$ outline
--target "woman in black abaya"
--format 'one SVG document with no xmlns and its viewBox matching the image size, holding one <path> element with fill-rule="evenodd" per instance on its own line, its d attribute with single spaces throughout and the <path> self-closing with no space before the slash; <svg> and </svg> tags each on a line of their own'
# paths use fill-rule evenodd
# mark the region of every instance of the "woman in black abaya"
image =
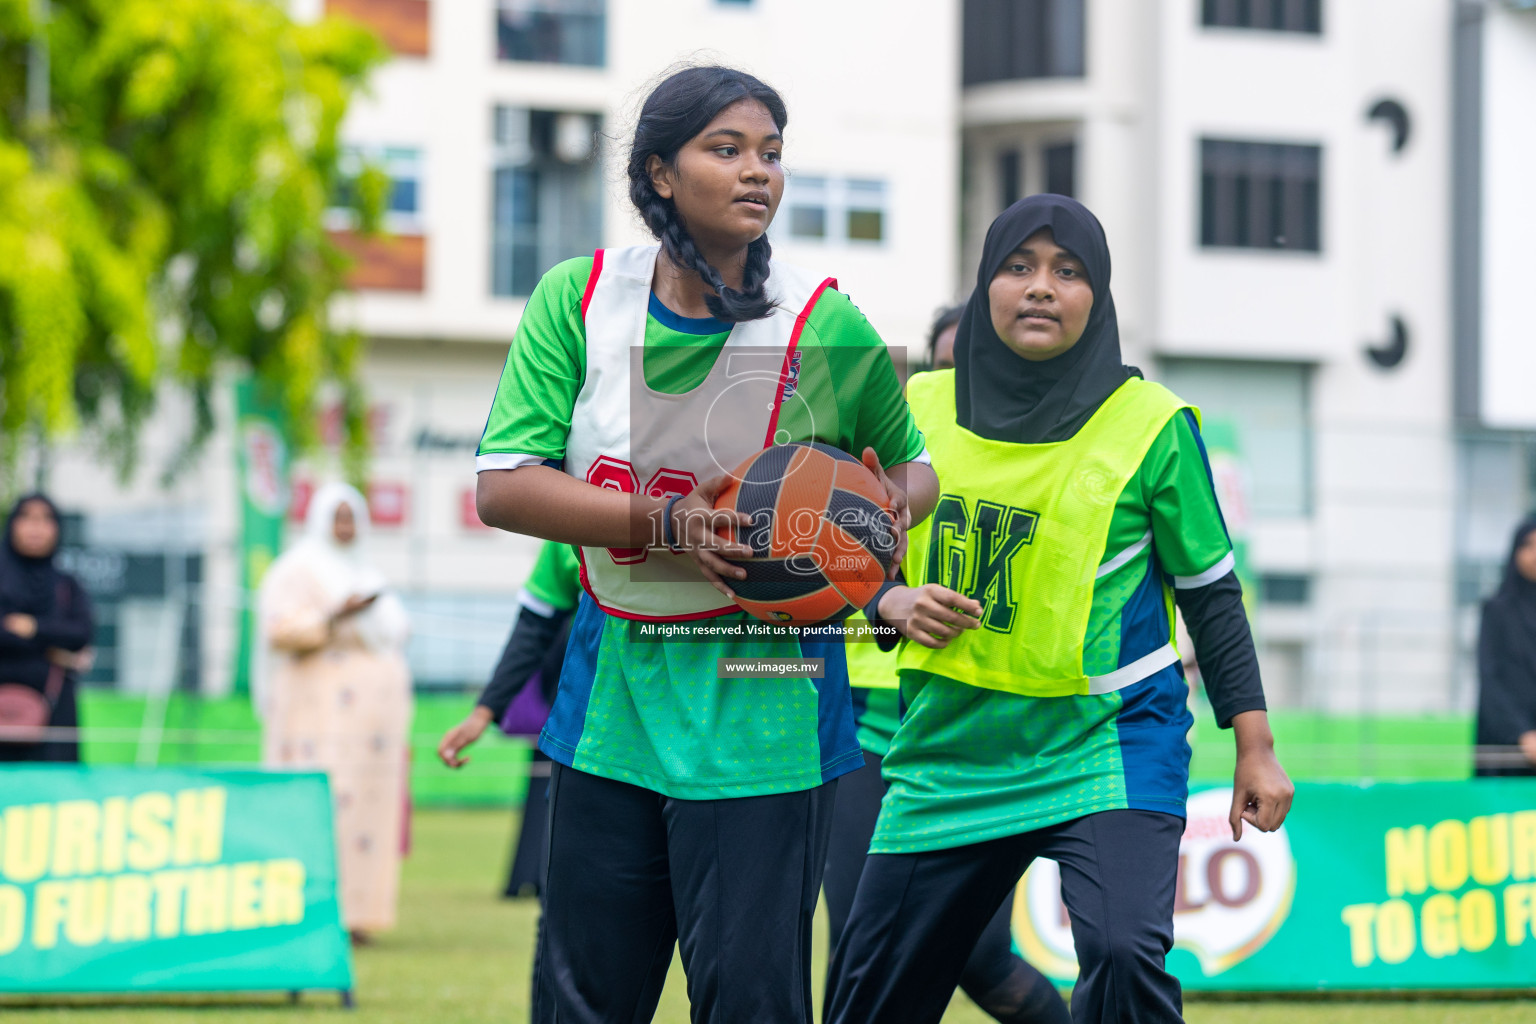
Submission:
<svg viewBox="0 0 1536 1024">
<path fill-rule="evenodd" d="M 1505 761 L 1476 767 L 1478 776 L 1536 775 L 1536 516 L 1531 516 L 1517 528 L 1501 585 L 1484 606 L 1480 633 L 1478 657 L 1480 683 L 1476 738 L 1477 746 L 1518 747 L 1525 763 Z"/>
<path fill-rule="evenodd" d="M 91 638 L 93 625 L 89 599 L 76 579 L 54 567 L 53 561 L 59 545 L 59 516 L 53 502 L 41 494 L 30 494 L 17 501 L 7 520 L 0 550 L 0 686 L 21 687 L 41 695 L 48 705 L 47 725 L 52 728 L 76 728 L 79 723 L 76 699 L 76 669 Z M 0 761 L 38 761 L 71 762 L 80 760 L 76 739 L 47 738 L 36 742 L 0 742 Z"/>
</svg>

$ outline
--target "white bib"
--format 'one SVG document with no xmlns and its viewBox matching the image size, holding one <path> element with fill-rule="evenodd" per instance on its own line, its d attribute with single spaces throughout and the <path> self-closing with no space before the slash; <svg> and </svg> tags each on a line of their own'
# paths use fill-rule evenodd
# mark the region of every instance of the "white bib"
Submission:
<svg viewBox="0 0 1536 1024">
<path fill-rule="evenodd" d="M 573 411 L 563 468 L 572 477 L 614 490 L 660 496 L 689 493 L 699 482 L 732 472 L 746 458 L 769 445 L 790 440 L 777 426 L 780 407 L 798 367 L 796 348 L 806 318 L 824 289 L 837 283 L 779 263 L 771 263 L 766 292 L 778 303 L 768 318 L 735 324 L 707 376 L 698 387 L 679 395 L 659 393 L 646 386 L 643 363 L 646 324 L 659 245 L 598 250 L 583 302 L 586 337 L 586 374 Z M 739 611 L 703 579 L 692 559 L 660 547 L 641 549 L 582 548 L 582 584 L 605 611 L 624 618 L 658 620 L 702 618 Z"/>
</svg>

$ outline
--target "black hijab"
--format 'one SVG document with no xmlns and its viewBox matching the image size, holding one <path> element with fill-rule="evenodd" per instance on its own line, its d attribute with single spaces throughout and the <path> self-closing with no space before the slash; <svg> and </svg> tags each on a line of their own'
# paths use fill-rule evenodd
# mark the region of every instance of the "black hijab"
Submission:
<svg viewBox="0 0 1536 1024">
<path fill-rule="evenodd" d="M 976 285 L 958 325 L 955 348 L 957 423 L 975 434 L 993 440 L 1017 443 L 1055 442 L 1071 438 L 1115 390 L 1136 371 L 1122 364 L 1116 314 L 1110 288 L 1110 256 L 1102 225 L 1086 207 L 1069 197 L 1040 193 L 1014 203 L 995 220 L 987 233 Z M 1028 361 L 1009 350 L 993 329 L 988 292 L 992 278 L 1010 254 L 1040 228 L 1049 228 L 1057 245 L 1071 252 L 1084 264 L 1095 298 L 1083 336 L 1071 349 L 1047 361 Z"/>
<path fill-rule="evenodd" d="M 50 614 L 55 607 L 61 573 L 53 567 L 53 561 L 58 545 L 44 557 L 25 556 L 15 549 L 13 534 L 15 523 L 25 505 L 31 502 L 42 502 L 58 523 L 59 519 L 58 509 L 50 499 L 39 493 L 31 493 L 18 498 L 5 522 L 3 542 L 0 546 L 0 609 L 7 613 L 24 613 L 35 617 Z"/>
<path fill-rule="evenodd" d="M 1524 636 L 1532 651 L 1536 652 L 1536 581 L 1526 579 L 1519 571 L 1516 565 L 1516 553 L 1532 533 L 1536 533 L 1536 514 L 1529 517 L 1517 527 L 1501 584 L 1489 601 L 1489 605 L 1496 605 L 1504 612 L 1507 622 L 1524 626 Z M 1530 663 L 1536 667 L 1536 653 L 1530 656 Z"/>
</svg>

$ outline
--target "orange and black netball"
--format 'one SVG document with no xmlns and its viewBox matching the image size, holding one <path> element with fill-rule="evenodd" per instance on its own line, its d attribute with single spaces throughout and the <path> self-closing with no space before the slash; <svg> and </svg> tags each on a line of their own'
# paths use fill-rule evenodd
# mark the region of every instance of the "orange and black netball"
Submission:
<svg viewBox="0 0 1536 1024">
<path fill-rule="evenodd" d="M 746 579 L 729 581 L 738 605 L 753 616 L 774 624 L 805 625 L 841 619 L 873 598 L 883 581 L 895 551 L 894 521 L 883 485 L 857 458 L 829 445 L 813 442 L 776 445 L 753 455 L 734 470 L 731 483 L 716 501 L 716 507 L 735 510 L 751 517 L 752 526 L 742 528 L 738 539 L 754 548 L 754 557 L 738 562 L 748 573 Z"/>
</svg>

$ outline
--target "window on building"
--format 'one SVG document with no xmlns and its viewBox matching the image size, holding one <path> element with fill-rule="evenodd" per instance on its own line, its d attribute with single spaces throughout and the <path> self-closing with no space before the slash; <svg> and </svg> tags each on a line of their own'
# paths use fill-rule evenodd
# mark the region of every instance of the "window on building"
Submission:
<svg viewBox="0 0 1536 1024">
<path fill-rule="evenodd" d="M 790 235 L 795 238 L 820 240 L 827 237 L 827 218 L 828 197 L 827 180 L 823 178 L 795 176 L 791 190 L 792 200 L 788 205 Z"/>
<path fill-rule="evenodd" d="M 1303 574 L 1267 573 L 1259 577 L 1260 593 L 1263 601 L 1270 604 L 1305 605 L 1310 602 L 1311 588 L 1311 577 Z"/>
<path fill-rule="evenodd" d="M 965 0 L 963 13 L 962 80 L 965 85 L 1008 80 L 1083 76 L 1085 72 L 1085 0 Z"/>
<path fill-rule="evenodd" d="M 879 181 L 854 180 L 846 183 L 846 234 L 848 239 L 854 241 L 881 242 L 884 238 L 885 202 L 885 184 Z"/>
<path fill-rule="evenodd" d="M 1016 148 L 1001 150 L 998 155 L 999 208 L 1006 209 L 1022 197 L 1022 152 Z"/>
<path fill-rule="evenodd" d="M 1322 0 L 1202 0 L 1202 24 L 1211 27 L 1226 27 L 1317 34 L 1322 32 Z"/>
<path fill-rule="evenodd" d="M 387 146 L 344 146 L 338 162 L 339 176 L 336 194 L 328 219 L 328 226 L 343 229 L 355 226 L 356 180 L 366 167 L 378 167 L 390 178 L 390 185 L 384 212 L 384 229 L 393 234 L 416 234 L 422 231 L 422 194 L 423 154 L 419 148 Z"/>
<path fill-rule="evenodd" d="M 1242 514 L 1258 518 L 1294 518 L 1309 515 L 1312 507 L 1312 435 L 1310 401 L 1310 365 L 1296 363 L 1181 358 L 1163 360 L 1160 381 L 1180 397 L 1202 409 L 1206 445 L 1213 463 L 1226 454 L 1237 461 L 1248 492 Z"/>
<path fill-rule="evenodd" d="M 834 179 L 825 177 L 796 175 L 787 184 L 784 202 L 789 236 L 793 239 L 831 242 L 882 243 L 887 236 L 887 187 L 883 181 L 866 179 Z"/>
<path fill-rule="evenodd" d="M 605 64 L 606 0 L 498 0 L 496 7 L 497 55 L 499 60 L 548 63 L 600 67 Z"/>
<path fill-rule="evenodd" d="M 601 242 L 601 183 L 596 141 L 601 126 L 598 115 L 496 106 L 493 121 L 494 165 L 493 173 L 492 294 L 502 296 L 527 296 L 545 271 L 564 259 L 592 253 Z"/>
<path fill-rule="evenodd" d="M 1205 139 L 1201 141 L 1201 216 L 1200 237 L 1202 246 L 1320 251 L 1321 185 L 1322 148 L 1318 146 Z"/>
<path fill-rule="evenodd" d="M 1046 192 L 1069 196 L 1075 196 L 1076 145 L 1072 141 L 1045 146 L 1042 151 L 1042 159 Z"/>
</svg>

